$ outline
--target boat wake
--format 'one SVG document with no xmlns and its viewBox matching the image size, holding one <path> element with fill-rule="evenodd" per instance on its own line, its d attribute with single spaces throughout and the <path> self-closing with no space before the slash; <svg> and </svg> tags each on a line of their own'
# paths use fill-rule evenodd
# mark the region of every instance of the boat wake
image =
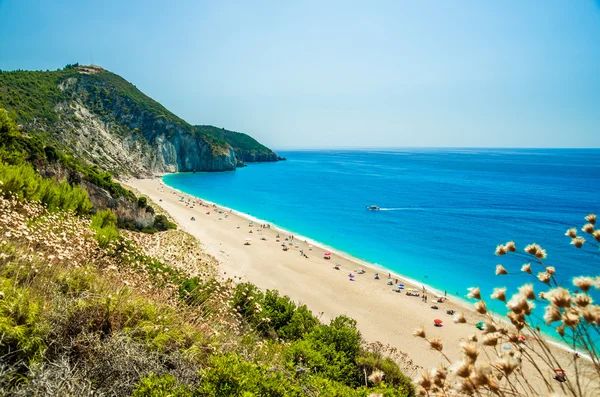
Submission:
<svg viewBox="0 0 600 397">
<path fill-rule="evenodd" d="M 384 211 L 424 211 L 424 209 L 423 208 L 413 207 L 399 207 L 395 208 L 379 208 L 379 210 Z"/>
</svg>

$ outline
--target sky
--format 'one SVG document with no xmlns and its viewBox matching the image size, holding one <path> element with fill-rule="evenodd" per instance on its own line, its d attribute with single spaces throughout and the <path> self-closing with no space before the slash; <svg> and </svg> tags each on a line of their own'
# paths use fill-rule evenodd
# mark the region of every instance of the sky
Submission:
<svg viewBox="0 0 600 397">
<path fill-rule="evenodd" d="M 0 0 L 0 69 L 55 70 L 69 63 L 96 64 L 120 75 L 191 124 L 209 124 L 247 133 L 271 148 L 438 147 L 600 147 L 600 1 L 585 0 L 502 0 L 283 1 L 105 0 Z"/>
</svg>

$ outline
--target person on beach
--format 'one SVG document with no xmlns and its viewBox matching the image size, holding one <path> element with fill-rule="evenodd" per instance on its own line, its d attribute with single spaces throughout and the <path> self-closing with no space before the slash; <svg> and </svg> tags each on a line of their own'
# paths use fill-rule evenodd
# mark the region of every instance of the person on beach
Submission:
<svg viewBox="0 0 600 397">
<path fill-rule="evenodd" d="M 379 274 L 377 273 L 375 273 L 374 279 L 379 280 Z"/>
</svg>

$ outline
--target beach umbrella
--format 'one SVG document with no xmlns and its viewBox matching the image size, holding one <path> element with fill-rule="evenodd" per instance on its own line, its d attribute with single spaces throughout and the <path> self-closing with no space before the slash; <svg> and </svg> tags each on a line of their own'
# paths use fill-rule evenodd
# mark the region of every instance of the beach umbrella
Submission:
<svg viewBox="0 0 600 397">
<path fill-rule="evenodd" d="M 244 241 L 250 241 L 253 239 L 249 237 L 248 237 L 244 239 L 246 240 Z"/>
<path fill-rule="evenodd" d="M 330 256 L 331 255 L 330 252 L 326 252 L 325 251 L 324 256 Z"/>
<path fill-rule="evenodd" d="M 434 319 L 434 321 L 433 319 L 434 323 L 440 325 L 438 324 L 442 324 L 443 321 L 440 319 Z"/>
<path fill-rule="evenodd" d="M 511 346 L 506 344 L 503 346 L 503 349 L 509 351 L 507 350 L 511 350 Z"/>
<path fill-rule="evenodd" d="M 398 286 L 403 288 L 406 286 L 404 284 L 399 284 Z"/>
<path fill-rule="evenodd" d="M 353 280 L 355 277 L 355 275 L 351 273 L 349 275 L 350 280 Z"/>
<path fill-rule="evenodd" d="M 482 330 L 484 326 L 484 322 L 479 322 L 474 326 L 480 330 Z"/>
</svg>

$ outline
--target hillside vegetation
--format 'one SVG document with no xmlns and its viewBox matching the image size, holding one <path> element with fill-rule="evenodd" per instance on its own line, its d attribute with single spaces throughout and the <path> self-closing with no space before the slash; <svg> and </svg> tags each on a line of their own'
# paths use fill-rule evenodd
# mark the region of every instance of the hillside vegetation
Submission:
<svg viewBox="0 0 600 397">
<path fill-rule="evenodd" d="M 174 231 L 153 235 L 118 231 L 115 217 L 108 209 L 90 217 L 76 215 L 72 206 L 51 206 L 29 201 L 23 195 L 0 199 L 0 233 L 4 238 L 0 245 L 0 394 L 12 396 L 70 395 L 75 396 L 368 396 L 378 393 L 387 396 L 413 396 L 413 387 L 383 346 L 365 344 L 352 319 L 341 316 L 324 325 L 304 306 L 298 306 L 275 291 L 262 292 L 250 284 L 235 285 L 231 281 L 216 279 L 215 262 L 204 254 L 195 240 L 183 232 Z M 80 189 L 49 180 L 68 196 Z M 151 250 L 161 259 L 148 255 Z"/>
</svg>

